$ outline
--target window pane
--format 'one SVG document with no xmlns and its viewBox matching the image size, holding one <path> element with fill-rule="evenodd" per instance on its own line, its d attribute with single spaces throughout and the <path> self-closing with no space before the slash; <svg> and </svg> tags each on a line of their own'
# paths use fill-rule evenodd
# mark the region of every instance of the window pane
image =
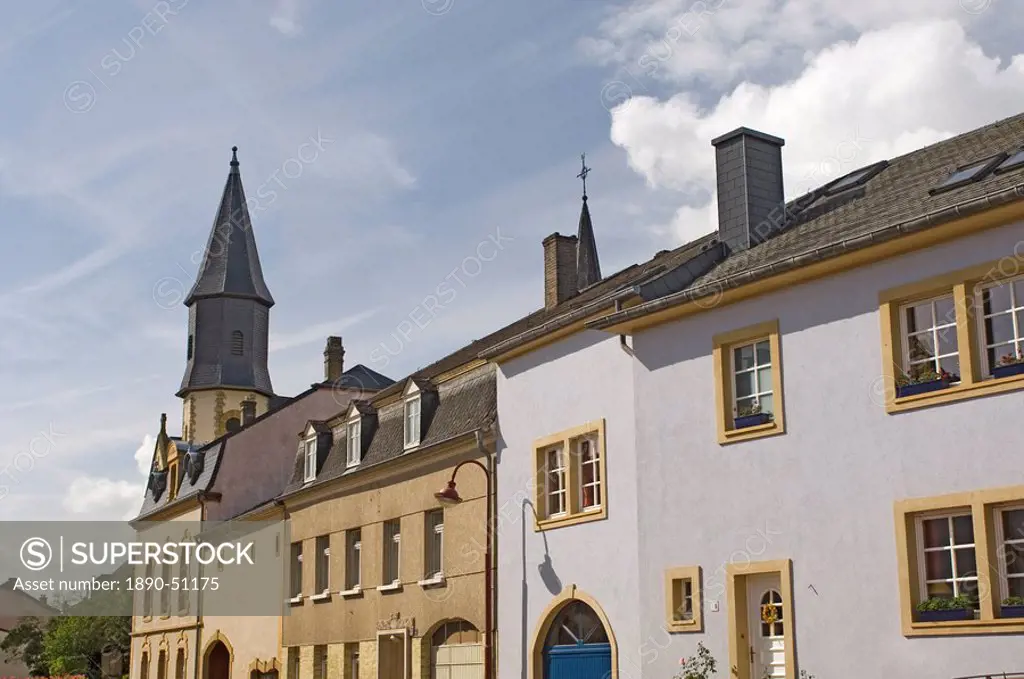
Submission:
<svg viewBox="0 0 1024 679">
<path fill-rule="evenodd" d="M 1011 575 L 1016 574 L 1024 574 L 1024 545 L 1019 545 L 1009 544 L 1004 546 L 1004 555 L 1006 566 L 1007 574 Z"/>
<path fill-rule="evenodd" d="M 1004 540 L 1024 540 L 1024 508 L 1002 512 L 1002 521 Z"/>
<path fill-rule="evenodd" d="M 591 484 L 594 480 L 594 472 L 595 468 L 593 464 L 584 464 L 582 467 L 582 479 L 584 484 Z"/>
<path fill-rule="evenodd" d="M 742 370 L 751 368 L 754 364 L 754 349 L 753 345 L 748 345 L 734 349 L 734 370 Z"/>
<path fill-rule="evenodd" d="M 1013 596 L 1024 597 L 1024 578 L 1012 578 L 1008 580 L 1008 595 Z"/>
<path fill-rule="evenodd" d="M 976 577 L 977 571 L 975 552 L 974 548 L 955 549 L 957 571 L 958 577 Z"/>
<path fill-rule="evenodd" d="M 774 400 L 772 394 L 761 395 L 758 401 L 761 407 L 761 413 L 774 414 Z"/>
<path fill-rule="evenodd" d="M 772 391 L 772 370 L 771 366 L 766 368 L 762 368 L 758 370 L 758 388 L 759 392 Z"/>
<path fill-rule="evenodd" d="M 925 552 L 926 580 L 938 580 L 949 579 L 953 576 L 951 557 L 951 552 L 947 550 Z"/>
<path fill-rule="evenodd" d="M 752 396 L 736 400 L 737 415 L 741 416 L 746 413 L 749 414 L 749 410 L 757 400 Z"/>
<path fill-rule="evenodd" d="M 757 363 L 760 365 L 767 365 L 771 363 L 770 344 L 768 340 L 760 341 L 756 346 Z"/>
<path fill-rule="evenodd" d="M 934 301 L 935 309 L 935 325 L 938 326 L 946 325 L 955 323 L 955 304 L 953 298 L 949 296 Z"/>
<path fill-rule="evenodd" d="M 982 303 L 984 312 L 986 315 L 997 312 L 1011 309 L 1010 290 L 1009 285 L 1004 285 L 989 286 L 982 293 Z"/>
<path fill-rule="evenodd" d="M 933 339 L 931 332 L 915 335 L 908 338 L 909 356 L 912 363 L 933 357 L 935 353 Z"/>
<path fill-rule="evenodd" d="M 1024 305 L 1024 278 L 1022 278 L 1013 283 L 1014 292 L 1016 300 L 1016 304 L 1020 306 Z"/>
<path fill-rule="evenodd" d="M 937 353 L 940 355 L 956 353 L 958 349 L 957 339 L 957 331 L 955 326 L 951 326 L 937 331 L 938 340 Z"/>
<path fill-rule="evenodd" d="M 1005 344 L 998 347 L 991 348 L 987 350 L 988 366 L 989 364 L 990 369 L 999 366 L 1001 361 L 1004 356 L 1012 356 L 1016 354 L 1014 344 Z"/>
<path fill-rule="evenodd" d="M 932 327 L 932 322 L 931 307 L 929 303 L 924 303 L 908 307 L 905 312 L 906 316 L 907 330 L 910 333 Z"/>
<path fill-rule="evenodd" d="M 939 583 L 932 583 L 927 585 L 927 593 L 928 597 L 935 597 L 952 598 L 953 592 L 952 583 L 941 582 Z"/>
<path fill-rule="evenodd" d="M 737 398 L 742 398 L 751 395 L 753 392 L 753 372 L 739 373 L 735 376 L 736 392 Z"/>
<path fill-rule="evenodd" d="M 926 548 L 944 546 L 949 544 L 949 531 L 948 518 L 929 519 L 922 522 L 923 530 L 924 544 Z"/>
<path fill-rule="evenodd" d="M 958 580 L 957 585 L 958 583 L 959 594 L 964 595 L 971 595 L 976 597 L 978 593 L 978 585 L 977 580 L 966 580 L 968 581 Z"/>
<path fill-rule="evenodd" d="M 959 356 L 948 356 L 939 360 L 939 367 L 943 370 L 952 375 L 960 375 Z"/>
<path fill-rule="evenodd" d="M 986 344 L 995 344 L 1008 342 L 1014 339 L 1013 318 L 1011 314 L 1007 313 L 986 318 L 984 322 L 985 330 L 985 338 Z"/>
<path fill-rule="evenodd" d="M 973 524 L 972 516 L 968 515 L 966 516 L 958 516 L 953 519 L 954 529 L 954 540 L 957 545 L 974 543 Z"/>
</svg>

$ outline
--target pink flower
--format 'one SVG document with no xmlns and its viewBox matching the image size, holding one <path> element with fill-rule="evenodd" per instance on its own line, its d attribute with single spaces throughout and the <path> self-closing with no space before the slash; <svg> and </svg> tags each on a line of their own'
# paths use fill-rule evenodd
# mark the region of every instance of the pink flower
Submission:
<svg viewBox="0 0 1024 679">
<path fill-rule="evenodd" d="M 685 657 L 681 657 L 679 660 L 679 665 L 682 666 L 686 664 L 686 659 Z"/>
</svg>

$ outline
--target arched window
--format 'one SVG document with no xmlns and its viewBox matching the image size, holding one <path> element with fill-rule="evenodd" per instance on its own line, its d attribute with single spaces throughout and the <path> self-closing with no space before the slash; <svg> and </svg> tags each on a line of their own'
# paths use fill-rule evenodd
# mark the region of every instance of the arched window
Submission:
<svg viewBox="0 0 1024 679">
<path fill-rule="evenodd" d="M 140 675 L 141 679 L 149 679 L 149 654 L 144 652 L 141 658 L 141 668 Z"/>
<path fill-rule="evenodd" d="M 236 330 L 232 332 L 231 350 L 233 355 L 239 356 L 244 355 L 244 337 L 241 331 Z"/>
<path fill-rule="evenodd" d="M 781 594 L 773 589 L 764 593 L 761 599 L 761 635 L 766 638 L 783 637 L 783 604 Z"/>
<path fill-rule="evenodd" d="M 233 417 L 227 420 L 225 424 L 226 431 L 230 433 L 238 430 L 241 426 L 240 419 Z"/>
<path fill-rule="evenodd" d="M 578 646 L 586 644 L 609 644 L 609 638 L 601 620 L 590 606 L 579 600 L 574 600 L 563 608 L 558 614 L 551 626 L 546 643 L 546 647 L 567 645 Z"/>
<path fill-rule="evenodd" d="M 167 661 L 168 657 L 166 651 L 162 650 L 159 653 L 158 658 L 157 679 L 167 679 Z"/>
<path fill-rule="evenodd" d="M 441 624 L 431 637 L 431 679 L 478 679 L 484 676 L 484 659 L 481 634 L 472 624 L 464 620 L 455 620 Z"/>
<path fill-rule="evenodd" d="M 177 652 L 175 672 L 175 679 L 185 679 L 186 666 L 185 668 L 186 660 L 186 656 L 184 648 L 179 648 Z"/>
</svg>

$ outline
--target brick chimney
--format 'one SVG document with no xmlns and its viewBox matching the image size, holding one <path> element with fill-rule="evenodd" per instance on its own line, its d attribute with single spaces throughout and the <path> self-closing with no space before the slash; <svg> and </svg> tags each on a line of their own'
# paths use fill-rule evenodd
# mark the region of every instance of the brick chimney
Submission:
<svg viewBox="0 0 1024 679">
<path fill-rule="evenodd" d="M 241 401 L 242 421 L 242 425 L 245 426 L 251 423 L 256 417 L 256 402 L 252 400 Z"/>
<path fill-rule="evenodd" d="M 544 253 L 544 274 L 545 308 L 549 309 L 574 296 L 578 293 L 577 281 L 577 248 L 578 238 L 574 236 L 564 236 L 556 232 L 545 238 L 542 242 Z"/>
<path fill-rule="evenodd" d="M 730 253 L 742 251 L 765 241 L 779 229 L 785 218 L 781 148 L 785 143 L 783 139 L 750 129 L 741 127 L 711 141 L 716 150 L 717 189 L 719 224 L 719 239 Z"/>
<path fill-rule="evenodd" d="M 332 383 L 339 379 L 343 372 L 344 349 L 341 337 L 333 336 L 329 336 L 326 345 L 324 352 L 324 381 Z"/>
</svg>

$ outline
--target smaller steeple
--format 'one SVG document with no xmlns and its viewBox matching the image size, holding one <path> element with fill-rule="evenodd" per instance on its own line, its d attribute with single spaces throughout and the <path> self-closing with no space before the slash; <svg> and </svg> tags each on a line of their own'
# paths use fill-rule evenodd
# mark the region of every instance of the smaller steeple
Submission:
<svg viewBox="0 0 1024 679">
<path fill-rule="evenodd" d="M 585 152 L 581 156 L 582 170 L 577 176 L 582 180 L 583 186 L 582 205 L 577 237 L 577 289 L 581 291 L 585 288 L 601 280 L 600 268 L 596 243 L 590 214 L 587 201 L 586 184 L 586 177 L 592 170 L 585 165 Z"/>
</svg>

